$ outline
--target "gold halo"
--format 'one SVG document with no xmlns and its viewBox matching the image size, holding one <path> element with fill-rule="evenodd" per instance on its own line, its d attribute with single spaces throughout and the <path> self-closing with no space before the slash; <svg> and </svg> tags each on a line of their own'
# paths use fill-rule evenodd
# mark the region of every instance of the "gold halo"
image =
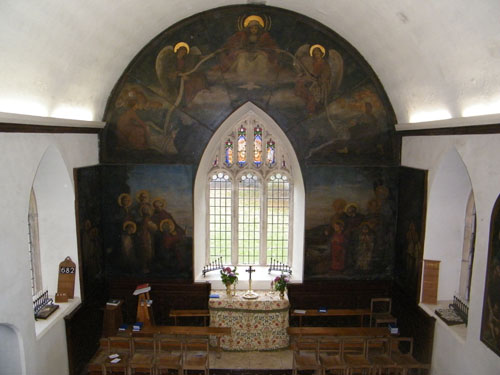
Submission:
<svg viewBox="0 0 500 375">
<path fill-rule="evenodd" d="M 123 197 L 127 196 L 131 199 L 129 199 L 129 204 L 126 206 L 124 207 L 128 207 L 127 208 L 131 206 L 132 202 L 132 198 L 131 198 L 130 194 L 126 193 L 121 193 L 123 194 L 120 194 L 118 198 L 118 202 L 119 206 L 122 206 L 121 201 Z"/>
<path fill-rule="evenodd" d="M 358 207 L 359 206 L 355 203 L 350 203 L 348 204 L 347 204 L 344 210 L 344 212 L 347 212 L 350 207 L 354 207 L 357 211 Z"/>
<path fill-rule="evenodd" d="M 159 225 L 160 231 L 164 232 L 163 227 L 164 223 L 169 223 L 169 232 L 172 225 L 174 230 L 175 229 L 175 225 L 172 219 L 167 218 L 167 219 L 162 220 Z"/>
<path fill-rule="evenodd" d="M 322 57 L 324 57 L 326 53 L 325 49 L 322 45 L 318 44 L 314 44 L 316 45 L 311 46 L 309 52 L 310 56 L 313 56 L 313 51 L 315 48 L 319 48 L 320 49 L 322 53 Z"/>
<path fill-rule="evenodd" d="M 158 198 L 153 199 L 153 201 L 151 202 L 154 207 L 154 203 L 158 201 L 162 203 L 163 207 L 167 206 L 166 205 L 166 201 L 165 199 L 161 197 L 156 197 Z"/>
<path fill-rule="evenodd" d="M 124 222 L 124 223 L 122 227 L 123 230 L 125 230 L 128 225 L 132 225 L 133 229 L 133 232 L 131 233 L 135 233 L 137 229 L 137 228 L 136 224 L 132 221 L 128 221 Z"/>
<path fill-rule="evenodd" d="M 243 23 L 244 28 L 246 28 L 251 21 L 257 21 L 262 28 L 266 27 L 265 26 L 264 21 L 260 16 L 254 15 L 253 15 L 246 17 Z"/>
<path fill-rule="evenodd" d="M 148 202 L 150 197 L 150 196 L 148 191 L 144 189 L 142 189 L 137 192 L 135 196 L 137 201 L 140 202 L 140 199 L 139 198 L 142 193 L 146 194 L 148 199 Z"/>
<path fill-rule="evenodd" d="M 175 45 L 174 49 L 174 53 L 176 53 L 177 52 L 179 48 L 184 47 L 186 48 L 187 52 L 188 55 L 190 51 L 190 49 L 189 45 L 185 42 L 179 42 Z"/>
</svg>

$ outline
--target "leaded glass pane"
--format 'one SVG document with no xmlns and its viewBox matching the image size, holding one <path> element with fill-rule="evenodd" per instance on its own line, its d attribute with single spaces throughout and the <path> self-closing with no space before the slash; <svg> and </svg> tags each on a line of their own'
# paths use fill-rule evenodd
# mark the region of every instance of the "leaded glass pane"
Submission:
<svg viewBox="0 0 500 375">
<path fill-rule="evenodd" d="M 231 166 L 233 165 L 233 143 L 232 141 L 228 139 L 225 144 L 225 164 L 230 167 Z"/>
<path fill-rule="evenodd" d="M 254 162 L 255 166 L 260 167 L 262 163 L 262 130 L 263 129 L 258 126 L 254 129 Z"/>
<path fill-rule="evenodd" d="M 232 183 L 227 174 L 220 173 L 211 177 L 209 184 L 209 231 L 209 257 L 211 262 L 219 257 L 223 257 L 223 263 L 227 264 L 231 264 L 231 238 L 232 234 L 231 229 L 232 186 Z"/>
<path fill-rule="evenodd" d="M 261 191 L 260 183 L 256 175 L 252 173 L 248 173 L 241 177 L 238 188 L 238 200 L 239 204 L 238 211 L 238 254 L 239 264 L 259 264 L 260 237 L 260 229 L 261 207 L 260 201 Z"/>
<path fill-rule="evenodd" d="M 34 296 L 42 290 L 42 280 L 41 269 L 40 250 L 39 235 L 38 216 L 36 199 L 35 194 L 33 189 L 31 189 L 30 199 L 29 203 L 28 222 L 29 245 L 28 252 L 29 250 L 31 279 L 32 295 Z"/>
<path fill-rule="evenodd" d="M 238 164 L 240 167 L 246 165 L 247 151 L 246 130 L 242 125 L 238 131 Z"/>
<path fill-rule="evenodd" d="M 272 258 L 286 264 L 288 261 L 288 250 L 290 203 L 290 185 L 286 177 L 278 173 L 270 178 L 267 184 L 268 189 L 267 202 L 267 221 L 266 258 L 268 265 Z"/>
<path fill-rule="evenodd" d="M 266 147 L 266 162 L 269 166 L 273 166 L 275 163 L 275 142 L 271 139 L 267 142 Z"/>
</svg>

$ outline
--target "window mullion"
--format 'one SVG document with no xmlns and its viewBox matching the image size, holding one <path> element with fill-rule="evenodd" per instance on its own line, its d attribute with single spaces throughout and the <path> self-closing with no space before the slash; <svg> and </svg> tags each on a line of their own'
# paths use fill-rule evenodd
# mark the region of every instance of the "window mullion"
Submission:
<svg viewBox="0 0 500 375">
<path fill-rule="evenodd" d="M 267 192 L 267 182 L 262 178 L 261 189 L 261 199 L 260 210 L 261 214 L 260 227 L 260 247 L 259 264 L 264 266 L 268 263 L 266 262 L 267 252 Z"/>
<path fill-rule="evenodd" d="M 233 200 L 232 209 L 232 229 L 233 233 L 232 238 L 232 246 L 231 257 L 233 265 L 239 265 L 238 248 L 238 243 L 239 235 L 238 231 L 239 221 L 238 213 L 239 209 L 239 182 L 235 177 L 232 189 Z"/>
</svg>

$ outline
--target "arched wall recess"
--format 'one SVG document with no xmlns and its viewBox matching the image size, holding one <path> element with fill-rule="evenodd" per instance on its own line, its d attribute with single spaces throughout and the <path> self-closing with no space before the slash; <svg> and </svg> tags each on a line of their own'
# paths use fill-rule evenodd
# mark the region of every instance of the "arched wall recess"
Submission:
<svg viewBox="0 0 500 375">
<path fill-rule="evenodd" d="M 458 291 L 464 235 L 464 224 L 466 208 L 469 196 L 472 189 L 471 181 L 466 166 L 454 146 L 442 156 L 435 173 L 433 181 L 429 188 L 425 245 L 424 250 L 424 259 L 441 260 L 440 272 L 449 276 L 439 278 L 438 300 L 450 300 Z"/>
<path fill-rule="evenodd" d="M 21 355 L 23 350 L 22 339 L 15 327 L 7 324 L 0 324 L 0 341 L 3 345 L 0 345 L 0 375 L 20 375 L 26 373 L 25 366 L 21 359 Z"/>
<path fill-rule="evenodd" d="M 58 266 L 68 255 L 76 263 L 78 263 L 76 228 L 74 202 L 75 198 L 72 181 L 67 171 L 66 165 L 58 149 L 51 145 L 45 152 L 40 162 L 34 179 L 33 186 L 37 199 L 40 243 L 40 251 L 43 281 L 43 288 L 53 295 L 57 292 L 58 274 Z M 75 279 L 75 296 L 80 297 L 80 286 L 78 273 Z"/>
</svg>

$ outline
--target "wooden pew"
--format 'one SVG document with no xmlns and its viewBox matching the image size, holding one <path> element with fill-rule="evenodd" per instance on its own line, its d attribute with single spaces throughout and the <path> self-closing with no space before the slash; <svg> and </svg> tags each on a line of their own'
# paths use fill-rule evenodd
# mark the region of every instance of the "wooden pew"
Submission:
<svg viewBox="0 0 500 375">
<path fill-rule="evenodd" d="M 231 335 L 231 327 L 209 327 L 187 326 L 144 326 L 141 331 L 133 332 L 132 335 L 137 336 L 154 336 L 155 334 L 178 335 L 212 336 L 216 336 L 217 340 L 217 347 L 216 349 L 218 358 L 221 356 L 220 337 L 227 335 Z"/>
<path fill-rule="evenodd" d="M 204 326 L 207 326 L 207 319 L 210 315 L 209 310 L 202 309 L 190 310 L 185 310 L 171 309 L 169 315 L 170 318 L 174 317 L 174 325 L 177 326 L 177 318 L 180 317 L 203 317 L 204 321 Z"/>
<path fill-rule="evenodd" d="M 360 326 L 363 326 L 364 317 L 370 315 L 370 309 L 327 309 L 326 312 L 320 312 L 316 309 L 296 310 L 291 311 L 291 316 L 295 316 L 299 317 L 299 326 L 302 327 L 302 317 L 321 316 L 360 316 Z"/>
<path fill-rule="evenodd" d="M 296 336 L 300 337 L 305 336 L 339 336 L 377 337 L 390 337 L 390 330 L 386 327 L 288 327 L 287 331 L 290 336 Z"/>
</svg>

